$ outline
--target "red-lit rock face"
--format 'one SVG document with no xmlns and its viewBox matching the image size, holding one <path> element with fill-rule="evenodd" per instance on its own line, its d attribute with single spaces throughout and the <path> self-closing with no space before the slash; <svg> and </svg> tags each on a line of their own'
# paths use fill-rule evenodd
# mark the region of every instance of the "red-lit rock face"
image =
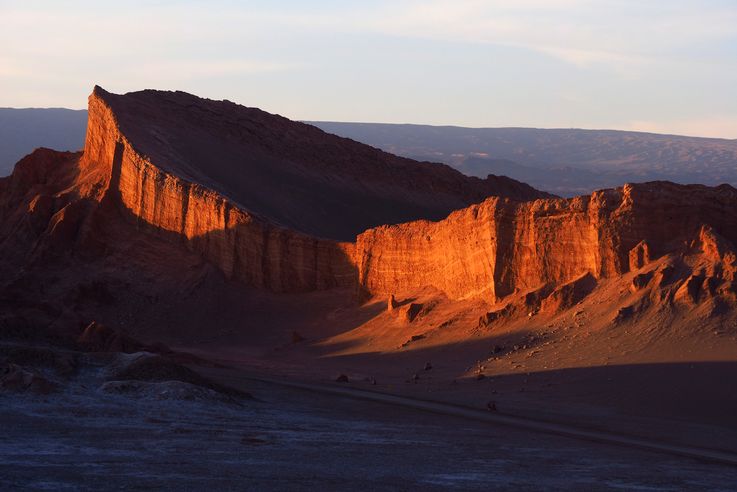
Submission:
<svg viewBox="0 0 737 492">
<path fill-rule="evenodd" d="M 147 92 L 117 97 L 97 88 L 90 97 L 88 129 L 84 153 L 80 163 L 80 191 L 106 202 L 119 204 L 132 221 L 181 242 L 219 267 L 229 277 L 278 292 L 313 290 L 355 284 L 353 244 L 316 238 L 293 230 L 310 230 L 343 235 L 373 223 L 417 216 L 438 216 L 497 190 L 521 198 L 545 195 L 506 178 L 482 180 L 464 177 L 446 166 L 416 163 L 253 109 L 238 107 L 231 103 L 202 100 L 185 94 Z M 186 141 L 173 124 L 167 110 L 182 112 L 182 124 L 196 142 Z M 286 189 L 295 175 L 302 181 L 294 198 L 273 179 L 282 173 Z M 345 192 L 353 196 L 344 205 L 340 198 Z M 233 177 L 233 189 L 229 191 L 226 175 Z M 278 226 L 277 222 L 292 223 L 293 229 Z M 184 153 L 196 145 L 195 157 Z M 209 150 L 212 155 L 210 162 L 201 155 Z M 332 188 L 336 188 L 336 196 L 329 196 Z M 164 128 L 167 123 L 176 130 Z"/>
<path fill-rule="evenodd" d="M 678 250 L 698 235 L 703 225 L 708 224 L 731 243 L 737 241 L 737 191 L 730 187 L 681 186 L 665 182 L 626 186 L 615 190 L 600 191 L 588 196 L 569 199 L 551 199 L 522 203 L 495 198 L 453 213 L 445 220 L 438 222 L 420 221 L 371 229 L 358 236 L 355 256 L 361 288 L 370 295 L 385 295 L 425 286 L 434 286 L 453 298 L 483 296 L 491 300 L 502 298 L 515 292 L 538 288 L 545 285 L 562 285 L 590 272 L 595 278 L 616 276 L 641 267 L 652 258 Z M 716 252 L 717 246 L 705 248 Z"/>
<path fill-rule="evenodd" d="M 136 151 L 132 142 L 118 129 L 116 116 L 102 98 L 95 93 L 90 97 L 89 120 L 85 150 L 79 166 L 87 173 L 104 176 L 106 192 L 101 200 L 119 207 L 129 219 L 144 227 L 200 253 L 228 276 L 254 286 L 279 292 L 315 290 L 354 284 L 351 244 L 315 238 L 277 226 L 242 209 L 219 193 L 166 172 Z"/>
</svg>

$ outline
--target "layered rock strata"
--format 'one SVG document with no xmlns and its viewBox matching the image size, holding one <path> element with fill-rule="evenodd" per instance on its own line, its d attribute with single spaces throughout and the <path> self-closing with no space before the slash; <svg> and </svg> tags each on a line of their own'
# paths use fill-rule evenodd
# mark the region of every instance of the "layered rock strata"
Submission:
<svg viewBox="0 0 737 492">
<path fill-rule="evenodd" d="M 306 291 L 356 285 L 352 262 L 353 244 L 316 238 L 276 226 L 252 213 L 245 211 L 217 192 L 164 171 L 136 150 L 133 143 L 119 130 L 115 113 L 95 92 L 90 98 L 88 126 L 85 149 L 79 165 L 83 175 L 96 175 L 105 180 L 100 187 L 105 190 L 100 199 L 103 203 L 118 207 L 127 217 L 141 227 L 183 244 L 217 266 L 227 277 L 242 281 L 250 285 L 279 292 Z"/>
<path fill-rule="evenodd" d="M 737 190 L 727 185 L 714 188 L 696 185 L 686 186 L 663 182 L 652 182 L 596 192 L 590 196 L 567 199 L 539 200 L 523 203 L 500 198 L 491 198 L 481 203 L 453 213 L 445 220 L 437 222 L 420 221 L 371 229 L 358 236 L 355 257 L 360 287 L 366 295 L 386 295 L 430 285 L 442 290 L 451 298 L 482 296 L 495 301 L 513 293 L 548 286 L 559 286 L 587 274 L 597 278 L 617 276 L 642 266 L 653 258 L 678 250 L 696 236 L 705 224 L 732 243 L 737 242 Z"/>
</svg>

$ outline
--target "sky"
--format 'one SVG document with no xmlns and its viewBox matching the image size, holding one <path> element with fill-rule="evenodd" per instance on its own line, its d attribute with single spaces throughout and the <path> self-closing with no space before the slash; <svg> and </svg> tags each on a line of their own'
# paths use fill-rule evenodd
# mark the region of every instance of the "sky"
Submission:
<svg viewBox="0 0 737 492">
<path fill-rule="evenodd" d="M 0 107 L 56 107 L 83 108 L 95 83 L 117 94 L 147 88 L 189 91 L 203 97 L 229 100 L 300 120 L 354 121 L 495 127 L 504 126 L 623 129 L 737 139 L 737 0 L 370 0 L 136 1 L 68 1 L 0 0 Z"/>
</svg>

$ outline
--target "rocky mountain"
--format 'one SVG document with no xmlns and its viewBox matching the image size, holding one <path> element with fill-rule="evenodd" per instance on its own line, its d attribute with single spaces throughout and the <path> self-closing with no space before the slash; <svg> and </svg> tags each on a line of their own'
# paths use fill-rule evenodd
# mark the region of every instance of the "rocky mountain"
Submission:
<svg viewBox="0 0 737 492">
<path fill-rule="evenodd" d="M 558 288 L 583 277 L 592 280 L 616 277 L 639 270 L 655 259 L 667 255 L 702 251 L 717 262 L 725 260 L 708 275 L 701 270 L 679 280 L 701 292 L 719 293 L 732 303 L 737 295 L 733 244 L 737 244 L 737 190 L 728 185 L 712 188 L 696 185 L 686 186 L 663 182 L 652 182 L 596 192 L 589 196 L 566 199 L 548 199 L 522 203 L 496 197 L 451 214 L 447 219 L 438 222 L 420 221 L 371 229 L 358 236 L 355 257 L 361 288 L 371 295 L 388 295 L 429 286 L 437 287 L 452 299 L 483 297 L 492 300 L 501 300 L 521 292 L 534 292 L 542 300 Z"/>
<path fill-rule="evenodd" d="M 588 194 L 595 190 L 620 186 L 625 183 L 664 180 L 685 184 L 719 185 L 725 183 L 737 186 L 737 140 L 605 130 L 512 128 L 470 128 L 442 126 L 328 122 L 310 122 L 326 131 L 357 140 L 399 155 L 446 163 L 469 175 L 501 174 L 529 183 L 537 188 L 563 196 Z"/>
<path fill-rule="evenodd" d="M 20 161 L 11 177 L 1 179 L 3 240 L 2 251 L 22 264 L 19 255 L 57 248 L 72 241 L 76 253 L 107 246 L 100 243 L 97 232 L 100 223 L 122 220 L 200 254 L 230 278 L 275 291 L 303 291 L 350 285 L 354 283 L 353 243 L 327 239 L 355 238 L 355 234 L 375 225 L 419 218 L 441 218 L 452 210 L 496 194 L 523 199 L 547 195 L 504 177 L 468 178 L 446 166 L 403 159 L 288 119 L 224 101 L 205 100 L 183 93 L 148 91 L 119 96 L 96 87 L 90 97 L 86 140 L 83 154 L 61 153 L 41 149 Z"/>
</svg>

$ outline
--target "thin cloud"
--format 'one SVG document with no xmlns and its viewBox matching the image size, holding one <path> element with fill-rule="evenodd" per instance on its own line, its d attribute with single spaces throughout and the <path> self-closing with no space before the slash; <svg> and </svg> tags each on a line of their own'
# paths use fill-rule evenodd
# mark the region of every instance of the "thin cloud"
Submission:
<svg viewBox="0 0 737 492">
<path fill-rule="evenodd" d="M 596 2 L 584 0 L 554 0 L 550 1 L 526 0 L 513 2 L 468 0 L 436 0 L 431 2 L 400 1 L 353 18 L 358 28 L 371 29 L 388 35 L 473 43 L 485 43 L 519 47 L 538 52 L 577 66 L 601 65 L 623 73 L 635 68 L 654 63 L 672 63 L 673 59 L 682 58 L 675 48 L 697 42 L 713 42 L 736 36 L 737 8 L 707 8 L 701 5 L 684 6 L 676 3 L 671 7 L 660 5 L 658 10 L 649 9 L 640 2 Z"/>
</svg>

